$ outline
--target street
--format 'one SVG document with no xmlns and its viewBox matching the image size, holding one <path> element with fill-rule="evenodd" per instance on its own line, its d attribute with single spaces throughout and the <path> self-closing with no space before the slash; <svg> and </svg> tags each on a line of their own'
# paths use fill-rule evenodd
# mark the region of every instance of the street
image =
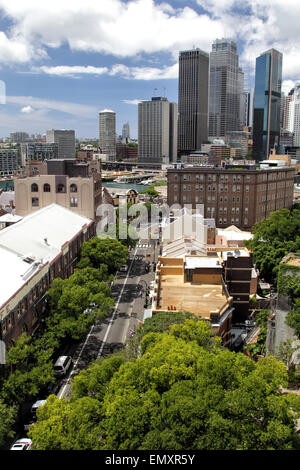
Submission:
<svg viewBox="0 0 300 470">
<path fill-rule="evenodd" d="M 139 240 L 135 249 L 130 252 L 127 264 L 129 267 L 127 272 L 118 272 L 112 285 L 111 289 L 115 304 L 113 314 L 103 322 L 94 325 L 91 329 L 84 341 L 81 342 L 74 352 L 68 354 L 72 355 L 73 359 L 73 365 L 66 378 L 60 380 L 60 389 L 57 395 L 60 398 L 69 396 L 71 392 L 71 379 L 82 370 L 88 367 L 91 362 L 101 357 L 105 357 L 116 349 L 121 348 L 125 345 L 130 334 L 135 329 L 139 322 L 143 322 L 146 288 L 154 278 L 154 274 L 152 266 L 153 262 L 157 263 L 157 258 L 159 250 L 158 240 Z M 149 265 L 149 272 L 147 272 L 147 265 Z"/>
</svg>

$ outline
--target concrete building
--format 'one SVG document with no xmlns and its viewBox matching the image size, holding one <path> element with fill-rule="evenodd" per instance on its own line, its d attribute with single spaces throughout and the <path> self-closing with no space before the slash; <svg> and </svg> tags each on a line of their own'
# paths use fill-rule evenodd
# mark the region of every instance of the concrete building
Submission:
<svg viewBox="0 0 300 470">
<path fill-rule="evenodd" d="M 16 143 L 20 143 L 24 142 L 29 139 L 29 134 L 25 132 L 12 132 L 14 133 L 10 133 L 10 138 L 12 142 Z"/>
<path fill-rule="evenodd" d="M 109 109 L 105 109 L 99 112 L 99 146 L 101 153 L 108 155 L 110 160 L 115 160 L 116 156 L 116 116 L 115 112 Z"/>
<path fill-rule="evenodd" d="M 27 160 L 46 160 L 50 159 L 59 158 L 58 154 L 59 154 L 58 150 L 59 144 L 57 143 L 50 143 L 34 142 L 29 143 L 21 143 L 21 165 L 25 167 Z"/>
<path fill-rule="evenodd" d="M 126 143 L 130 142 L 130 126 L 128 122 L 124 124 L 122 130 L 122 143 Z"/>
<path fill-rule="evenodd" d="M 177 160 L 177 104 L 168 102 L 167 98 L 161 97 L 153 97 L 151 101 L 143 101 L 138 104 L 138 158 L 139 162 L 157 162 L 166 163 Z"/>
<path fill-rule="evenodd" d="M 183 205 L 191 204 L 192 208 L 196 209 L 197 204 L 204 204 L 204 218 L 215 218 L 217 224 L 220 228 L 234 225 L 243 230 L 249 230 L 256 223 L 269 216 L 270 212 L 283 208 L 291 208 L 293 203 L 294 173 L 296 169 L 289 167 L 283 167 L 263 169 L 252 165 L 239 166 L 230 168 L 229 164 L 224 168 L 191 167 L 175 168 L 169 168 L 167 173 L 168 183 L 168 205 L 177 204 Z"/>
<path fill-rule="evenodd" d="M 233 299 L 230 295 L 223 280 L 222 273 L 222 267 L 220 258 L 216 255 L 208 256 L 191 256 L 187 255 L 182 258 L 163 257 L 159 257 L 156 273 L 156 281 L 154 295 L 154 302 L 152 314 L 169 311 L 190 312 L 203 319 L 211 322 L 211 326 L 221 338 L 224 346 L 230 346 L 230 336 L 233 306 Z"/>
<path fill-rule="evenodd" d="M 15 224 L 0 231 L 0 257 L 1 261 L 0 270 L 0 338 L 8 347 L 12 346 L 21 333 L 34 334 L 39 327 L 46 312 L 46 293 L 56 277 L 67 278 L 74 272 L 82 243 L 95 235 L 95 225 L 93 221 L 56 204 L 51 204 L 25 217 Z"/>
<path fill-rule="evenodd" d="M 75 130 L 57 130 L 51 129 L 53 130 L 47 130 L 46 135 L 46 143 L 58 143 L 58 158 L 63 159 L 75 159 Z"/>
<path fill-rule="evenodd" d="M 7 176 L 12 176 L 14 173 L 18 168 L 18 150 L 14 149 L 1 149 L 0 147 L 0 177 L 2 176 L 6 177 Z"/>
<path fill-rule="evenodd" d="M 178 155 L 184 155 L 194 151 L 201 150 L 201 144 L 207 141 L 208 137 L 208 97 L 209 75 L 209 54 L 197 48 L 197 49 L 179 52 L 179 77 L 178 100 Z"/>
<path fill-rule="evenodd" d="M 74 212 L 91 219 L 95 219 L 97 209 L 101 202 L 102 185 L 101 182 L 101 161 L 95 161 L 84 163 L 68 159 L 66 160 L 55 159 L 42 162 L 37 161 L 29 162 L 27 166 L 26 172 L 15 176 L 14 180 L 15 192 L 15 203 L 17 215 L 25 216 L 46 206 L 53 203 L 61 205 Z"/>
<path fill-rule="evenodd" d="M 267 159 L 271 149 L 280 144 L 281 96 L 282 72 L 282 54 L 278 51 L 274 49 L 270 49 L 259 56 L 256 60 L 255 85 L 254 110 L 253 131 L 253 156 L 256 161 Z"/>
<path fill-rule="evenodd" d="M 212 138 L 224 137 L 227 131 L 235 131 L 240 130 L 240 103 L 241 81 L 241 70 L 239 73 L 239 58 L 237 52 L 237 47 L 236 42 L 224 39 L 216 39 L 212 45 L 212 51 L 210 54 L 210 81 L 209 104 L 209 137 Z"/>
</svg>

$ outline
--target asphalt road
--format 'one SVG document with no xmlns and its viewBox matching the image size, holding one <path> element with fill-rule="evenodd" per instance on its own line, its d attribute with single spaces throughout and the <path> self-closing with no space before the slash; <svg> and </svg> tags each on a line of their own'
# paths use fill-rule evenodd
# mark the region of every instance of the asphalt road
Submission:
<svg viewBox="0 0 300 470">
<path fill-rule="evenodd" d="M 118 272 L 111 288 L 113 297 L 115 301 L 115 307 L 112 316 L 104 321 L 93 326 L 86 338 L 77 348 L 72 355 L 73 359 L 73 365 L 66 378 L 60 380 L 59 385 L 60 388 L 57 394 L 58 398 L 70 396 L 71 390 L 71 379 L 82 370 L 88 367 L 89 363 L 100 357 L 105 357 L 117 348 L 122 348 L 126 343 L 131 333 L 143 318 L 144 314 L 144 307 L 146 288 L 154 278 L 154 273 L 152 267 L 153 261 L 157 262 L 157 257 L 159 253 L 159 247 L 156 240 L 140 240 L 135 249 L 131 251 L 127 264 L 129 268 L 127 272 Z M 150 269 L 148 273 L 146 267 L 150 262 Z"/>
</svg>

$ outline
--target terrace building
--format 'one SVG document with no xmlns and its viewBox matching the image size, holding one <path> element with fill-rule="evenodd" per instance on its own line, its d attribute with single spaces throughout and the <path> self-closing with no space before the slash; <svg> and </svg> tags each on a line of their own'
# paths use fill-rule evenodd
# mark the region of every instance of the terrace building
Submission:
<svg viewBox="0 0 300 470">
<path fill-rule="evenodd" d="M 93 237 L 95 233 L 95 225 L 93 221 L 56 204 L 51 204 L 28 215 L 16 223 L 0 231 L 0 257 L 1 261 L 0 270 L 0 338 L 8 347 L 14 344 L 15 340 L 24 332 L 30 335 L 34 334 L 39 327 L 46 312 L 46 293 L 55 278 L 67 278 L 73 273 L 77 262 L 82 243 Z"/>
</svg>

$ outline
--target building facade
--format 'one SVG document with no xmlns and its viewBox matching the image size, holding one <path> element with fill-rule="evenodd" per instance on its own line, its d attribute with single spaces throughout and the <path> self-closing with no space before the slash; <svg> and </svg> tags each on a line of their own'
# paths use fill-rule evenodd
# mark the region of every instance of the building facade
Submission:
<svg viewBox="0 0 300 470">
<path fill-rule="evenodd" d="M 14 149 L 0 149 L 0 176 L 12 176 L 14 173 L 18 168 L 18 150 Z"/>
<path fill-rule="evenodd" d="M 17 215 L 25 216 L 46 206 L 53 203 L 59 204 L 72 211 L 91 219 L 95 219 L 98 206 L 101 204 L 102 185 L 101 180 L 101 161 L 94 161 L 86 163 L 77 162 L 76 160 L 62 160 L 59 159 L 42 162 L 31 162 L 27 167 L 25 174 L 16 175 L 14 179 L 15 193 L 15 203 Z"/>
<path fill-rule="evenodd" d="M 138 160 L 141 162 L 156 162 L 167 163 L 170 161 L 176 161 L 177 157 L 177 103 L 170 103 L 165 97 L 153 97 L 151 101 L 143 101 L 139 103 L 138 108 Z"/>
<path fill-rule="evenodd" d="M 262 169 L 245 165 L 244 169 L 240 168 L 209 168 L 201 167 L 168 169 L 168 205 L 178 204 L 182 206 L 189 203 L 194 210 L 198 204 L 204 204 L 204 218 L 215 218 L 217 226 L 222 227 L 233 225 L 244 230 L 249 230 L 256 223 L 269 216 L 270 212 L 283 208 L 291 208 L 293 204 L 294 168 L 282 167 Z"/>
<path fill-rule="evenodd" d="M 105 109 L 99 112 L 99 146 L 101 153 L 107 154 L 111 159 L 115 160 L 116 156 L 116 115 L 114 111 L 107 109 Z"/>
<path fill-rule="evenodd" d="M 67 278 L 74 272 L 82 244 L 95 235 L 95 225 L 94 221 L 74 213 L 59 205 L 52 204 L 25 217 L 19 222 L 0 231 L 0 257 L 1 261 L 0 274 L 1 291 L 0 296 L 0 340 L 4 341 L 7 347 L 12 346 L 22 333 L 33 334 L 37 331 L 46 313 L 46 293 L 55 278 Z"/>
<path fill-rule="evenodd" d="M 241 81 L 242 72 L 239 68 L 239 58 L 237 52 L 237 46 L 235 42 L 227 39 L 216 39 L 212 46 L 212 51 L 210 54 L 210 81 L 209 104 L 209 137 L 212 138 L 224 137 L 227 131 L 235 131 L 240 130 L 240 103 Z"/>
<path fill-rule="evenodd" d="M 260 55 L 256 60 L 255 85 L 254 108 L 253 133 L 253 157 L 257 161 L 267 159 L 271 149 L 280 143 L 281 96 L 282 72 L 282 54 L 274 48 Z"/>
<path fill-rule="evenodd" d="M 46 143 L 58 143 L 58 158 L 63 159 L 75 159 L 75 130 L 57 130 L 51 129 L 53 130 L 47 130 L 46 135 Z"/>
<path fill-rule="evenodd" d="M 24 166 L 26 165 L 26 161 L 31 160 L 46 160 L 50 159 L 59 158 L 58 143 L 50 143 L 35 142 L 31 143 L 21 143 L 21 165 Z"/>
<path fill-rule="evenodd" d="M 197 48 L 192 50 L 184 51 L 180 52 L 179 59 L 179 77 L 178 100 L 178 154 L 183 155 L 201 149 L 201 144 L 207 141 L 208 137 L 208 97 L 209 75 L 209 54 Z"/>
<path fill-rule="evenodd" d="M 128 122 L 124 124 L 122 130 L 122 142 L 126 144 L 127 143 L 130 141 L 130 126 Z"/>
</svg>

